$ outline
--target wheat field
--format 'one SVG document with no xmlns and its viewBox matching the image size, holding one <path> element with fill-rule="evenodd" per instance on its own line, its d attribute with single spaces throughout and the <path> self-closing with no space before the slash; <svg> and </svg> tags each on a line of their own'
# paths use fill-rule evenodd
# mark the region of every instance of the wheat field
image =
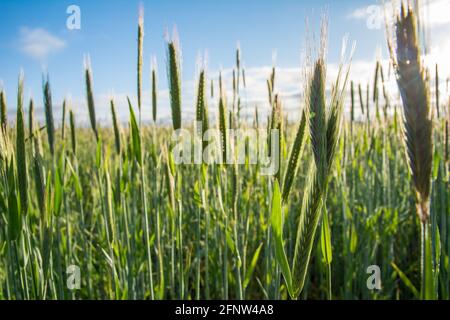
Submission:
<svg viewBox="0 0 450 320">
<path fill-rule="evenodd" d="M 439 89 L 438 66 L 430 70 L 422 63 L 418 32 L 418 17 L 413 9 L 403 5 L 392 25 L 388 41 L 391 57 L 392 77 L 396 77 L 400 99 L 395 99 L 384 86 L 388 72 L 380 62 L 374 62 L 373 82 L 368 90 L 351 78 L 351 49 L 340 64 L 338 78 L 327 77 L 326 42 L 326 20 L 322 24 L 321 38 L 304 71 L 304 98 L 298 101 L 301 117 L 294 121 L 283 108 L 282 98 L 276 90 L 277 69 L 267 75 L 267 99 L 271 108 L 269 117 L 264 119 L 257 107 L 244 105 L 245 70 L 241 63 L 241 51 L 237 50 L 232 83 L 211 82 L 205 65 L 201 65 L 196 84 L 195 124 L 185 117 L 183 111 L 180 50 L 177 36 L 166 39 L 168 83 L 172 123 L 158 125 L 158 72 L 155 61 L 149 74 L 143 66 L 144 19 L 142 15 L 137 24 L 136 104 L 118 105 L 112 98 L 109 107 L 112 126 L 98 126 L 91 62 L 86 58 L 84 70 L 89 127 L 77 125 L 77 113 L 64 101 L 62 125 L 55 125 L 51 84 L 47 75 L 43 81 L 45 120 L 42 124 L 34 117 L 34 100 L 24 101 L 24 74 L 18 77 L 16 106 L 7 106 L 5 90 L 1 92 L 0 167 L 0 299 L 317 299 L 450 299 L 450 181 L 449 136 L 450 106 L 444 88 Z M 179 128 L 187 134 L 203 136 L 210 128 L 218 132 L 216 159 L 229 160 L 211 163 L 179 163 L 180 147 L 172 138 Z M 250 151 L 239 161 L 230 132 L 247 129 L 256 134 L 243 138 L 244 150 L 249 151 L 252 144 L 263 145 L 261 151 L 279 162 L 278 170 L 268 173 L 264 164 L 252 163 Z M 208 149 L 208 143 L 191 141 L 181 147 L 181 156 Z M 151 106 L 142 102 L 142 77 L 150 77 L 152 84 Z M 141 117 L 143 108 L 152 109 L 152 123 L 143 122 Z M 129 110 L 129 119 L 118 119 L 118 108 Z M 251 118 L 241 116 L 242 108 L 255 108 Z M 8 109 L 16 110 L 16 119 L 7 119 Z"/>
</svg>

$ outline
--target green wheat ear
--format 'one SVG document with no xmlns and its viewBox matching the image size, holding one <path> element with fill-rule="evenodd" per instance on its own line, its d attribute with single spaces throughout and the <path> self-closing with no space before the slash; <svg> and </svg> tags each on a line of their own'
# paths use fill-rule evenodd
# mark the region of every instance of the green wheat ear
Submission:
<svg viewBox="0 0 450 320">
<path fill-rule="evenodd" d="M 153 57 L 152 62 L 151 72 L 152 78 L 152 114 L 153 122 L 156 122 L 157 118 L 157 109 L 158 91 L 157 86 L 158 88 L 157 79 L 157 64 L 156 57 Z"/>
<path fill-rule="evenodd" d="M 201 122 L 202 124 L 201 132 L 202 138 L 209 127 L 209 119 L 206 90 L 206 72 L 203 68 L 200 72 L 198 81 L 197 100 L 196 115 L 196 119 L 197 123 Z M 203 141 L 202 146 L 202 150 L 206 150 L 205 149 L 208 144 L 208 141 Z"/>
<path fill-rule="evenodd" d="M 360 83 L 358 85 L 358 92 L 360 104 L 361 112 L 363 116 L 364 114 L 364 101 L 362 91 L 362 87 Z"/>
<path fill-rule="evenodd" d="M 170 102 L 172 114 L 173 128 L 175 131 L 181 128 L 182 121 L 181 110 L 181 67 L 180 52 L 179 45 L 176 32 L 171 39 L 167 43 L 168 76 L 170 93 Z"/>
<path fill-rule="evenodd" d="M 139 11 L 138 30 L 138 44 L 137 67 L 137 94 L 138 106 L 139 110 L 141 110 L 142 96 L 142 75 L 143 57 L 143 53 L 144 31 L 144 14 L 143 7 L 141 6 Z"/>
<path fill-rule="evenodd" d="M 307 116 L 305 111 L 303 111 L 300 122 L 294 142 L 290 153 L 287 170 L 286 170 L 283 181 L 282 199 L 283 203 L 287 202 L 292 186 L 294 179 L 297 174 L 297 172 L 299 161 L 302 156 L 307 134 L 306 136 L 305 132 L 306 130 Z"/>
<path fill-rule="evenodd" d="M 222 153 L 222 162 L 225 163 L 227 159 L 227 155 L 228 129 L 228 119 L 228 114 L 227 110 L 226 99 L 224 95 L 224 90 L 222 86 L 222 76 L 220 73 L 219 80 L 220 95 L 219 100 L 219 125 L 220 137 Z"/>
<path fill-rule="evenodd" d="M 29 104 L 29 109 L 28 113 L 29 117 L 28 119 L 29 131 L 29 136 L 32 137 L 34 133 L 34 121 L 35 123 L 34 116 L 34 102 L 32 98 L 31 97 Z"/>
<path fill-rule="evenodd" d="M 26 215 L 28 210 L 28 190 L 27 163 L 26 158 L 25 135 L 25 128 L 23 106 L 23 88 L 24 84 L 23 75 L 21 74 L 19 81 L 17 99 L 16 140 L 16 158 L 18 181 L 19 192 L 20 198 L 20 207 L 22 215 Z"/>
<path fill-rule="evenodd" d="M 378 61 L 377 60 L 376 64 L 374 76 L 373 89 L 373 101 L 374 103 L 377 101 L 379 93 L 378 90 L 378 81 L 380 69 L 380 62 Z"/>
<path fill-rule="evenodd" d="M 93 91 L 93 87 L 92 72 L 89 57 L 85 57 L 85 76 L 86 92 L 86 96 L 89 114 L 90 123 L 96 139 L 98 141 L 99 138 L 97 129 L 96 120 L 95 107 Z"/>
<path fill-rule="evenodd" d="M 76 148 L 77 144 L 76 139 L 76 131 L 75 120 L 75 116 L 73 110 L 70 110 L 69 113 L 69 118 L 71 137 L 71 142 L 72 150 L 73 154 L 76 154 Z"/>
<path fill-rule="evenodd" d="M 6 92 L 2 89 L 0 93 L 0 122 L 3 130 L 6 131 L 7 125 L 7 107 L 6 96 Z"/>
<path fill-rule="evenodd" d="M 120 156 L 121 150 L 121 141 L 120 128 L 117 117 L 115 105 L 113 99 L 111 99 L 110 103 L 112 119 L 114 132 L 115 140 L 116 151 Z"/>
<path fill-rule="evenodd" d="M 44 218 L 46 213 L 46 206 L 47 204 L 45 200 L 46 194 L 45 177 L 43 163 L 43 159 L 41 143 L 40 130 L 36 130 L 33 135 L 33 150 L 32 154 L 33 158 L 33 166 L 34 180 L 39 210 L 40 210 L 41 218 Z"/>
<path fill-rule="evenodd" d="M 46 122 L 47 133 L 49 146 L 51 154 L 54 155 L 55 149 L 55 136 L 54 132 L 55 130 L 54 125 L 53 110 L 51 90 L 48 74 L 47 77 L 44 81 L 43 88 L 44 102 Z"/>
<path fill-rule="evenodd" d="M 310 83 L 309 94 L 309 110 L 310 115 L 309 119 L 310 135 L 314 158 L 319 174 L 323 175 L 325 169 L 326 161 L 324 156 L 326 152 L 326 118 L 325 95 L 325 76 L 326 72 L 325 67 L 325 63 L 323 59 L 319 58 L 315 64 L 312 78 Z"/>
</svg>

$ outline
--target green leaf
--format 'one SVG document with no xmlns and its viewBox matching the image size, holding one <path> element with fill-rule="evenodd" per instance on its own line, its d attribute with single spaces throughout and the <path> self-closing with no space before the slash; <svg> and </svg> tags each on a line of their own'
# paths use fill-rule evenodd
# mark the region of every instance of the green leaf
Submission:
<svg viewBox="0 0 450 320">
<path fill-rule="evenodd" d="M 132 139 L 133 153 L 134 153 L 136 160 L 139 164 L 140 165 L 142 165 L 142 155 L 141 144 L 139 128 L 137 123 L 135 114 L 129 98 L 127 96 L 128 106 L 129 104 L 130 118 L 131 127 Z"/>
<path fill-rule="evenodd" d="M 174 177 L 176 174 L 176 170 L 174 158 L 172 151 L 170 151 L 168 155 L 168 163 L 170 171 L 170 172 Z"/>
<path fill-rule="evenodd" d="M 71 174 L 71 178 L 74 185 L 75 192 L 79 200 L 83 199 L 82 198 L 82 191 L 78 176 L 70 162 L 68 158 L 67 160 L 67 164 L 69 168 Z"/>
<path fill-rule="evenodd" d="M 437 179 L 439 169 L 439 165 L 441 158 L 441 157 L 440 153 L 436 150 L 434 154 L 433 160 L 433 164 L 432 179 L 435 180 Z"/>
<path fill-rule="evenodd" d="M 355 226 L 352 222 L 351 230 L 350 243 L 350 251 L 351 253 L 355 253 L 357 247 L 358 239 L 358 234 L 356 230 Z"/>
<path fill-rule="evenodd" d="M 53 210 L 52 193 L 52 174 L 50 169 L 47 174 L 46 189 L 45 193 L 46 197 L 45 201 L 46 203 L 46 211 L 43 217 L 43 223 L 45 227 L 49 227 L 51 222 L 51 214 Z"/>
<path fill-rule="evenodd" d="M 295 177 L 297 173 L 298 166 L 299 160 L 302 156 L 305 143 L 306 139 L 306 127 L 307 115 L 305 111 L 303 111 L 300 123 L 291 151 L 288 163 L 288 166 L 285 173 L 283 181 L 284 181 L 282 199 L 283 203 L 287 202 Z"/>
<path fill-rule="evenodd" d="M 235 254 L 236 252 L 234 241 L 230 231 L 228 230 L 226 230 L 226 241 L 230 250 L 233 253 L 231 254 Z"/>
<path fill-rule="evenodd" d="M 416 299 L 420 299 L 420 295 L 417 289 L 416 288 L 409 279 L 400 269 L 394 262 L 391 262 L 391 265 L 405 285 L 408 289 L 412 292 Z"/>
<path fill-rule="evenodd" d="M 9 193 L 8 202 L 8 232 L 10 240 L 17 240 L 19 239 L 22 227 L 22 223 L 17 194 L 13 188 Z"/>
<path fill-rule="evenodd" d="M 434 277 L 435 283 L 435 287 L 438 288 L 439 273 L 440 265 L 440 261 L 442 252 L 441 247 L 441 240 L 440 235 L 439 228 L 436 228 L 435 237 L 435 272 Z"/>
<path fill-rule="evenodd" d="M 294 292 L 292 284 L 292 276 L 287 257 L 284 248 L 282 234 L 283 228 L 283 224 L 281 199 L 281 195 L 279 186 L 278 181 L 275 181 L 274 186 L 274 191 L 272 199 L 271 222 L 272 229 L 275 242 L 275 253 L 277 262 L 280 267 L 285 280 L 288 291 L 291 297 L 294 297 Z"/>
<path fill-rule="evenodd" d="M 256 250 L 252 258 L 250 265 L 246 271 L 246 272 L 243 285 L 244 290 L 248 285 L 249 283 L 255 268 L 258 261 L 261 250 L 263 246 L 263 243 L 261 243 Z"/>
<path fill-rule="evenodd" d="M 193 192 L 193 199 L 196 205 L 199 205 L 197 206 L 202 207 L 202 201 L 201 197 L 200 190 L 199 182 L 197 180 L 194 185 Z"/>
<path fill-rule="evenodd" d="M 63 194 L 63 188 L 59 170 L 55 170 L 54 193 L 54 212 L 56 216 L 58 216 L 61 210 Z"/>
</svg>

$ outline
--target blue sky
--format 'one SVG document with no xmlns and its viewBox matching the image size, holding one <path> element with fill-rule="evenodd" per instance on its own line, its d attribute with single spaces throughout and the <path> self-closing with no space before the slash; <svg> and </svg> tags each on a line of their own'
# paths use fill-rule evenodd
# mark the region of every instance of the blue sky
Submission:
<svg viewBox="0 0 450 320">
<path fill-rule="evenodd" d="M 301 66 L 300 54 L 304 45 L 306 16 L 313 26 L 318 26 L 323 9 L 327 8 L 329 19 L 329 39 L 328 62 L 338 63 L 343 35 L 349 34 L 350 40 L 358 43 L 354 58 L 358 61 L 373 61 L 378 47 L 385 48 L 384 29 L 368 28 L 367 22 L 368 14 L 366 7 L 379 4 L 372 0 L 307 1 L 301 0 L 214 0 L 165 0 L 140 1 L 128 0 L 70 0 L 44 0 L 40 1 L 24 0 L 1 0 L 0 5 L 0 78 L 7 93 L 10 109 L 14 107 L 16 86 L 19 70 L 23 68 L 26 78 L 26 97 L 33 96 L 38 106 L 41 104 L 41 82 L 43 69 L 49 71 L 55 104 L 60 104 L 62 99 L 69 94 L 81 105 L 84 97 L 83 72 L 83 54 L 90 54 L 94 75 L 94 89 L 97 95 L 106 95 L 110 93 L 135 95 L 136 88 L 136 46 L 137 22 L 139 3 L 143 4 L 145 10 L 144 89 L 150 88 L 149 73 L 151 56 L 156 55 L 159 67 L 160 89 L 166 90 L 164 30 L 177 26 L 183 54 L 183 81 L 189 84 L 195 77 L 196 64 L 198 53 L 206 49 L 208 53 L 208 65 L 213 77 L 220 68 L 229 69 L 234 65 L 236 43 L 240 43 L 245 67 L 251 70 L 266 70 L 272 63 L 273 50 L 277 52 L 276 66 L 294 71 Z M 81 30 L 70 30 L 66 29 L 67 7 L 74 4 L 81 8 Z M 100 109 L 106 102 L 99 98 Z M 169 108 L 162 103 L 163 110 Z"/>
</svg>

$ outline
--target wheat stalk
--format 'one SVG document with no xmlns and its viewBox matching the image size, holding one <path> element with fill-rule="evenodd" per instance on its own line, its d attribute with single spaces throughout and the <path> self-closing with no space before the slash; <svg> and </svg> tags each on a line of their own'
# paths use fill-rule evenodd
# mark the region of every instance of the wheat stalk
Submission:
<svg viewBox="0 0 450 320">
<path fill-rule="evenodd" d="M 341 133 L 344 96 L 348 79 L 349 67 L 345 70 L 341 61 L 337 78 L 334 84 L 331 96 L 330 106 L 326 108 L 325 93 L 326 69 L 324 60 L 325 52 L 326 22 L 323 22 L 321 48 L 318 58 L 315 63 L 306 89 L 309 124 L 309 130 L 314 160 L 310 166 L 308 178 L 299 219 L 294 253 L 292 274 L 295 286 L 294 298 L 298 296 L 303 289 L 305 281 L 316 231 L 326 201 L 328 182 L 331 176 L 332 169 Z"/>
</svg>

